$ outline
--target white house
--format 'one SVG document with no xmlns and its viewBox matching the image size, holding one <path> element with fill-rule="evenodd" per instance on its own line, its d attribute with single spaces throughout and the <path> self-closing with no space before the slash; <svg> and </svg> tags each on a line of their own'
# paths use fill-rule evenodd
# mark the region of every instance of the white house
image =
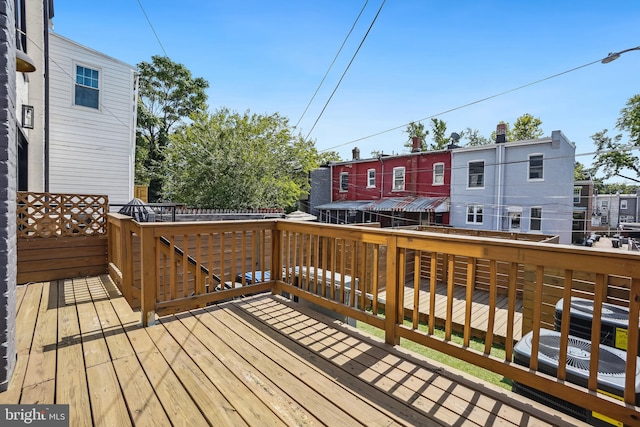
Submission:
<svg viewBox="0 0 640 427">
<path fill-rule="evenodd" d="M 560 131 L 553 131 L 551 137 L 525 141 L 505 142 L 474 147 L 465 147 L 452 150 L 451 207 L 450 224 L 456 227 L 524 233 L 558 235 L 561 243 L 571 244 L 573 207 L 575 147 Z"/>
<path fill-rule="evenodd" d="M 54 193 L 107 194 L 111 204 L 123 204 L 133 199 L 135 157 L 135 141 L 137 94 L 135 67 L 127 64 L 50 31 L 49 36 L 49 128 L 48 155 L 48 191 Z"/>
</svg>

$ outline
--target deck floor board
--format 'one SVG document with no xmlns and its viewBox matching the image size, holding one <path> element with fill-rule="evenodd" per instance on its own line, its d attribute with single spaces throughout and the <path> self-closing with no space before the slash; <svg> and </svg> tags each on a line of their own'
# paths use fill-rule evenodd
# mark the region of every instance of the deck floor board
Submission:
<svg viewBox="0 0 640 427">
<path fill-rule="evenodd" d="M 168 425 L 262 426 L 309 425 L 343 426 L 430 425 L 483 426 L 494 425 L 512 426 L 581 425 L 578 421 L 511 393 L 472 379 L 401 348 L 389 346 L 366 334 L 295 303 L 270 294 L 261 294 L 162 318 L 153 327 L 141 328 L 138 313 L 131 310 L 107 275 L 30 284 L 17 291 L 17 340 L 19 357 L 8 390 L 0 394 L 0 403 L 69 404 L 71 425 L 163 426 Z"/>
<path fill-rule="evenodd" d="M 472 303 L 471 318 L 472 337 L 483 339 L 486 333 L 489 308 L 489 292 L 482 290 L 474 290 Z M 505 341 L 507 329 L 508 299 L 506 295 L 498 295 L 496 301 L 496 308 L 493 332 L 495 342 L 502 345 Z M 453 293 L 454 295 L 451 320 L 454 333 L 462 333 L 465 322 L 466 290 L 465 286 L 456 286 Z M 447 315 L 447 288 L 445 283 L 438 283 L 436 290 L 436 298 L 435 311 L 436 325 L 444 326 Z M 418 308 L 420 315 L 426 318 L 430 315 L 430 289 L 428 280 L 420 285 L 418 300 Z M 413 310 L 415 289 L 414 283 L 407 283 L 404 288 L 403 295 L 405 314 Z M 522 301 L 517 299 L 514 320 L 514 340 L 518 341 L 522 336 Z M 386 292 L 382 291 L 377 295 L 382 302 L 386 299 Z"/>
</svg>

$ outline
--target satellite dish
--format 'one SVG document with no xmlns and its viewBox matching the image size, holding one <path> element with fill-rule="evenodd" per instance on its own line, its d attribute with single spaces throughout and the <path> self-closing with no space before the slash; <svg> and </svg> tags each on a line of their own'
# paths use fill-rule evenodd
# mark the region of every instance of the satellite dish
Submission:
<svg viewBox="0 0 640 427">
<path fill-rule="evenodd" d="M 460 137 L 459 133 L 453 132 L 450 137 L 451 140 L 455 143 L 459 141 Z"/>
</svg>

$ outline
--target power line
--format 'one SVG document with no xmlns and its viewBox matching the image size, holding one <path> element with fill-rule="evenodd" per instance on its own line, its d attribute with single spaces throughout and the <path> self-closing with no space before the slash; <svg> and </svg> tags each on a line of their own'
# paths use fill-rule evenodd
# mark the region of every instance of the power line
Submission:
<svg viewBox="0 0 640 427">
<path fill-rule="evenodd" d="M 316 96 L 337 59 L 353 31 L 355 27 L 366 7 L 368 3 L 368 0 L 366 0 L 360 12 L 347 35 L 326 72 L 314 93 L 307 105 L 301 116 L 294 127 L 297 128 L 299 124 L 305 115 Z"/>
<path fill-rule="evenodd" d="M 597 63 L 601 62 L 601 58 L 583 65 L 549 76 L 543 78 L 505 91 L 471 102 L 437 113 L 419 120 L 415 120 L 389 129 L 372 134 L 331 147 L 319 151 L 321 152 L 328 151 L 337 148 L 357 142 L 377 136 L 396 130 L 407 127 L 411 122 L 420 122 L 446 114 L 455 111 L 510 93 L 563 75 Z"/>
<path fill-rule="evenodd" d="M 166 58 L 168 55 L 163 45 L 160 40 L 160 39 L 153 26 L 140 0 L 138 0 L 138 3 L 150 27 L 163 52 Z"/>
<path fill-rule="evenodd" d="M 307 135 L 305 139 L 308 139 L 324 112 L 328 105 L 341 83 L 364 43 L 366 39 L 377 19 L 386 1 L 387 0 L 383 0 L 383 1 L 375 16 L 370 25 L 362 40 L 338 82 L 314 123 Z"/>
</svg>

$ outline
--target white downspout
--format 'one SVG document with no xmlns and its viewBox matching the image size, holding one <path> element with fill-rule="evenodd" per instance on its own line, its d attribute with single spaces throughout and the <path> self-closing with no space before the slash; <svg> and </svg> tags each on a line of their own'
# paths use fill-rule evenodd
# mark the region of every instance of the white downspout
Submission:
<svg viewBox="0 0 640 427">
<path fill-rule="evenodd" d="M 504 143 L 497 143 L 496 146 L 497 174 L 497 179 L 496 202 L 496 231 L 501 231 L 502 209 L 503 186 L 502 185 L 504 170 L 503 158 L 504 150 Z"/>
</svg>

